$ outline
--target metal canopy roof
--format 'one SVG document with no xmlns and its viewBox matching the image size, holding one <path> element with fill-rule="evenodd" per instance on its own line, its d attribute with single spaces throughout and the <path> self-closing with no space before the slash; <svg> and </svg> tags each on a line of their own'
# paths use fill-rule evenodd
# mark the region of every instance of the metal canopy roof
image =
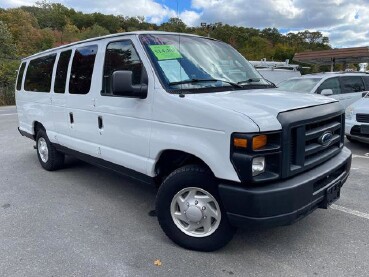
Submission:
<svg viewBox="0 0 369 277">
<path fill-rule="evenodd" d="M 293 60 L 299 62 L 311 64 L 328 65 L 335 63 L 356 63 L 369 62 L 369 47 L 357 47 L 353 48 L 347 48 L 327 50 L 315 51 L 308 51 L 295 54 Z"/>
</svg>

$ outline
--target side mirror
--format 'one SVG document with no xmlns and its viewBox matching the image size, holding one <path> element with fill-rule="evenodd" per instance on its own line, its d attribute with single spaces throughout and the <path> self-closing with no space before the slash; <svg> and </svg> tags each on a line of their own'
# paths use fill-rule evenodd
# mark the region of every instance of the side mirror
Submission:
<svg viewBox="0 0 369 277">
<path fill-rule="evenodd" d="M 363 98 L 368 97 L 369 97 L 369 92 L 363 92 L 362 95 Z"/>
<path fill-rule="evenodd" d="M 324 89 L 321 91 L 321 95 L 329 96 L 334 94 L 333 93 L 332 89 Z"/>
<path fill-rule="evenodd" d="M 113 95 L 125 96 L 126 97 L 145 99 L 147 96 L 148 87 L 146 83 L 142 83 L 137 85 L 133 85 L 132 82 L 132 71 L 115 71 L 112 75 L 112 89 Z"/>
</svg>

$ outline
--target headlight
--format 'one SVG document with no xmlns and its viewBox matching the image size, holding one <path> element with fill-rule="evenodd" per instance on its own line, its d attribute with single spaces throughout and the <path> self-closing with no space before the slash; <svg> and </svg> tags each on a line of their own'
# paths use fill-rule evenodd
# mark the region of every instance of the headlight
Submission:
<svg viewBox="0 0 369 277">
<path fill-rule="evenodd" d="M 346 109 L 345 114 L 345 118 L 351 120 L 353 116 L 354 112 L 354 110 L 353 106 L 350 106 Z"/>
<path fill-rule="evenodd" d="M 252 175 L 255 176 L 256 176 L 264 172 L 265 170 L 265 158 L 263 157 L 257 157 L 253 159 L 252 164 Z"/>
</svg>

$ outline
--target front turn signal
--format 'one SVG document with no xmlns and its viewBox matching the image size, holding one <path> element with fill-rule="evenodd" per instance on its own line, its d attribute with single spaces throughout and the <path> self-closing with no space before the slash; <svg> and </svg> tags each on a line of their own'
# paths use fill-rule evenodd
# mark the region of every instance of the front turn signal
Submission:
<svg viewBox="0 0 369 277">
<path fill-rule="evenodd" d="M 265 146 L 266 146 L 267 142 L 267 136 L 265 135 L 259 135 L 254 137 L 253 136 L 252 143 L 252 148 L 253 150 L 257 150 Z"/>
<path fill-rule="evenodd" d="M 239 148 L 247 148 L 247 139 L 243 138 L 235 138 L 234 137 L 233 142 L 234 147 Z"/>
</svg>

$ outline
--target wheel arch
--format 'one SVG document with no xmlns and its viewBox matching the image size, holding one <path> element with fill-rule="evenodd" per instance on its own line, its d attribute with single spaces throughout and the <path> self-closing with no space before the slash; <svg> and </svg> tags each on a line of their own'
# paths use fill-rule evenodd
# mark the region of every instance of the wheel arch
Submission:
<svg viewBox="0 0 369 277">
<path fill-rule="evenodd" d="M 209 166 L 204 160 L 193 154 L 185 151 L 173 149 L 167 149 L 162 151 L 159 154 L 154 167 L 155 177 L 154 177 L 156 184 L 160 184 L 170 173 L 179 168 L 186 165 L 193 164 L 201 165 L 208 169 L 214 176 L 214 173 Z"/>
</svg>

